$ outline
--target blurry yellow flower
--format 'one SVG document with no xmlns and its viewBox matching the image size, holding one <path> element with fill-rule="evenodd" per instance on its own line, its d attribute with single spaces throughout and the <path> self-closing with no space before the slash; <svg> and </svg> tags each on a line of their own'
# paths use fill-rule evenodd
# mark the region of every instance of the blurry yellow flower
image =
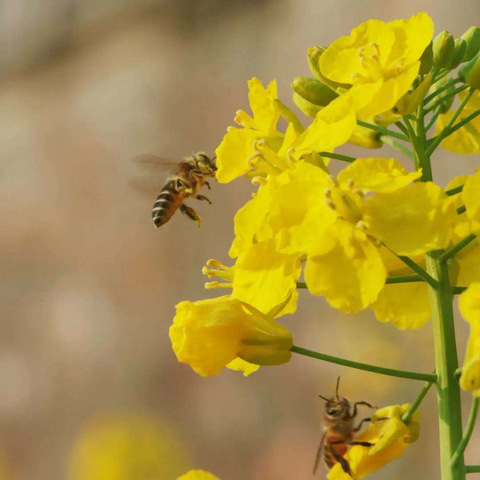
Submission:
<svg viewBox="0 0 480 480">
<path fill-rule="evenodd" d="M 208 472 L 201 470 L 190 470 L 190 471 L 180 477 L 177 478 L 177 480 L 219 480 L 217 477 Z"/>
<path fill-rule="evenodd" d="M 462 315 L 470 324 L 471 330 L 461 374 L 460 381 L 461 388 L 472 393 L 476 397 L 480 397 L 480 282 L 476 282 L 471 284 L 467 290 L 460 295 L 459 305 Z"/>
<path fill-rule="evenodd" d="M 154 417 L 141 413 L 111 413 L 91 420 L 85 426 L 74 447 L 70 468 L 69 480 L 170 480 L 186 469 L 191 464 L 181 447 L 181 443 L 174 433 L 163 425 Z"/>
<path fill-rule="evenodd" d="M 472 232 L 477 234 L 480 230 L 480 171 L 479 171 L 473 175 L 472 175 L 467 178 L 462 192 L 462 196 L 466 209 L 466 213 L 467 217 L 470 222 Z"/>
<path fill-rule="evenodd" d="M 197 373 L 203 376 L 215 375 L 224 367 L 238 357 L 250 363 L 261 365 L 277 365 L 288 362 L 291 356 L 290 349 L 293 345 L 291 333 L 272 319 L 285 307 L 286 302 L 266 315 L 249 305 L 229 296 L 193 302 L 185 301 L 177 305 L 177 313 L 169 332 L 174 351 L 179 361 L 189 364 Z"/>
<path fill-rule="evenodd" d="M 357 88 L 359 96 L 368 97 L 368 103 L 359 112 L 360 118 L 369 118 L 392 109 L 400 99 L 409 89 L 417 75 L 420 67 L 420 59 L 425 49 L 429 44 L 433 35 L 433 22 L 427 14 L 420 13 L 407 20 L 398 20 L 387 23 L 377 20 L 369 20 L 354 28 L 349 36 L 342 37 L 333 42 L 322 54 L 319 62 L 321 73 L 328 79 L 335 82 L 351 85 Z"/>
<path fill-rule="evenodd" d="M 470 122 L 447 137 L 441 142 L 441 146 L 445 149 L 451 152 L 461 154 L 474 154 L 480 152 L 480 116 L 477 116 Z M 480 109 L 480 93 L 477 89 L 463 109 L 456 122 L 460 121 L 479 109 Z M 454 110 L 452 110 L 440 115 L 437 122 L 435 135 L 438 135 L 446 126 L 454 114 Z M 461 91 L 458 98 L 463 99 L 466 93 Z"/>
<path fill-rule="evenodd" d="M 407 411 L 410 405 L 383 407 L 372 416 L 372 421 L 368 429 L 357 437 L 355 441 L 369 442 L 374 444 L 370 447 L 360 446 L 352 446 L 344 457 L 348 462 L 352 472 L 352 476 L 345 473 L 339 463 L 335 464 L 326 477 L 330 480 L 350 480 L 354 478 L 359 480 L 364 477 L 402 455 L 407 445 L 417 440 L 419 433 L 418 412 L 414 413 L 408 425 L 404 424 L 401 419 L 402 415 Z"/>
</svg>

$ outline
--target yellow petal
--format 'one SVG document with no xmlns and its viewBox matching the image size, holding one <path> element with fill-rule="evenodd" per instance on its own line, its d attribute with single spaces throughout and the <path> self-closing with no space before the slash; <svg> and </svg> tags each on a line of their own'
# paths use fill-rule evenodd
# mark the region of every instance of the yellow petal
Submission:
<svg viewBox="0 0 480 480">
<path fill-rule="evenodd" d="M 370 78 L 375 76 L 372 72 L 372 66 L 370 62 L 362 61 L 365 57 L 362 53 L 361 48 L 366 49 L 369 54 L 373 44 L 376 48 L 372 55 L 377 55 L 379 65 L 385 65 L 395 40 L 395 35 L 391 28 L 383 22 L 378 20 L 369 20 L 352 29 L 349 36 L 342 37 L 334 41 L 325 51 L 320 58 L 319 63 L 320 69 L 323 75 L 336 82 L 351 84 L 357 83 L 359 78 Z M 378 78 L 371 78 L 374 81 Z"/>
<path fill-rule="evenodd" d="M 270 133 L 274 131 L 280 113 L 274 101 L 277 97 L 277 90 L 276 81 L 274 80 L 269 84 L 267 88 L 264 88 L 261 82 L 257 78 L 253 78 L 248 81 L 249 93 L 248 95 L 251 109 L 252 110 L 256 129 L 265 133 Z"/>
<path fill-rule="evenodd" d="M 462 197 L 465 204 L 467 217 L 471 222 L 471 227 L 474 233 L 478 233 L 480 229 L 480 170 L 476 173 L 468 177 L 465 183 L 462 193 Z"/>
<path fill-rule="evenodd" d="M 258 370 L 260 366 L 248 362 L 239 357 L 238 357 L 226 365 L 226 367 L 234 371 L 241 371 L 245 377 Z"/>
<path fill-rule="evenodd" d="M 385 282 L 386 271 L 378 250 L 362 232 L 349 223 L 339 220 L 330 231 L 330 236 L 336 239 L 337 243 L 334 247 L 323 255 L 309 256 L 305 268 L 305 278 L 309 291 L 315 295 L 323 295 L 332 306 L 348 313 L 360 311 L 375 301 Z"/>
<path fill-rule="evenodd" d="M 476 282 L 480 282 L 480 247 L 477 239 L 470 245 L 459 253 L 455 258 L 455 261 L 458 265 L 458 270 L 457 284 L 461 286 L 468 286 L 472 283 Z"/>
<path fill-rule="evenodd" d="M 216 179 L 221 183 L 227 183 L 245 174 L 252 169 L 247 160 L 254 152 L 254 141 L 260 138 L 260 133 L 251 129 L 241 129 L 230 127 L 227 132 L 222 141 L 215 151 L 217 157 L 216 161 L 218 169 L 216 173 Z"/>
<path fill-rule="evenodd" d="M 378 296 L 377 301 L 371 305 L 377 319 L 382 322 L 389 322 L 399 329 L 416 329 L 421 327 L 431 319 L 431 308 L 428 291 L 428 287 L 426 283 L 418 282 L 416 283 L 394 284 L 387 284 Z"/>
<path fill-rule="evenodd" d="M 441 188 L 430 182 L 425 183 L 418 183 L 401 188 L 391 193 L 378 194 L 367 199 L 365 205 L 364 220 L 368 227 L 369 233 L 382 242 L 396 253 L 400 255 L 417 255 L 432 250 L 444 248 L 448 245 L 453 229 L 454 218 L 456 214 L 450 201 Z"/>
<path fill-rule="evenodd" d="M 201 470 L 190 470 L 190 471 L 183 475 L 177 478 L 177 480 L 219 480 L 217 477 L 208 472 Z"/>
<path fill-rule="evenodd" d="M 249 248 L 242 251 L 239 256 L 235 265 L 235 272 L 232 296 L 246 302 L 266 314 L 277 305 L 284 301 L 287 297 L 292 296 L 287 308 L 282 311 L 282 315 L 295 312 L 298 295 L 296 288 L 296 283 L 301 271 L 300 257 L 296 255 L 288 255 L 277 252 L 275 246 L 275 240 L 271 239 L 257 244 L 252 244 Z"/>
<path fill-rule="evenodd" d="M 422 175 L 422 171 L 411 172 L 407 172 L 403 166 L 399 162 L 392 158 L 382 158 L 371 157 L 367 158 L 359 158 L 342 170 L 336 178 L 341 183 L 346 183 L 351 180 L 354 182 L 354 188 L 367 192 L 372 191 L 380 193 L 389 193 L 407 185 Z"/>
</svg>

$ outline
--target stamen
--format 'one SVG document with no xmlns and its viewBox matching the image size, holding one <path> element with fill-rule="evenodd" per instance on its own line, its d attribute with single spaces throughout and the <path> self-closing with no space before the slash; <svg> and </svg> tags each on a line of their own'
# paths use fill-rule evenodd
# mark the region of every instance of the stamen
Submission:
<svg viewBox="0 0 480 480">
<path fill-rule="evenodd" d="M 267 182 L 266 178 L 261 176 L 256 176 L 252 178 L 251 183 L 254 185 L 265 185 Z"/>
<path fill-rule="evenodd" d="M 233 288 L 233 283 L 229 283 L 214 281 L 210 282 L 206 282 L 205 284 L 205 288 L 207 289 L 226 288 Z"/>
</svg>

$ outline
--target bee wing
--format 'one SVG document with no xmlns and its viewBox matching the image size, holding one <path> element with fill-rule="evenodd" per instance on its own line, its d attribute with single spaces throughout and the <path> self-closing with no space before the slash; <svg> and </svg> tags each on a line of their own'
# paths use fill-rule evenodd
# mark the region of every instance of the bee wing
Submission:
<svg viewBox="0 0 480 480">
<path fill-rule="evenodd" d="M 317 450 L 317 452 L 313 468 L 313 474 L 315 474 L 317 470 L 321 459 L 323 447 L 323 444 L 326 433 L 324 433 L 320 442 L 320 444 Z"/>
<path fill-rule="evenodd" d="M 130 187 L 139 192 L 152 194 L 155 193 L 159 193 L 161 189 L 165 186 L 166 182 L 166 176 L 151 176 L 145 176 L 135 177 L 128 180 L 128 183 Z"/>
<path fill-rule="evenodd" d="M 131 161 L 136 164 L 139 168 L 148 173 L 171 172 L 178 168 L 179 163 L 181 163 L 182 159 L 175 159 L 146 154 L 141 154 L 143 155 L 138 155 L 131 158 Z"/>
</svg>

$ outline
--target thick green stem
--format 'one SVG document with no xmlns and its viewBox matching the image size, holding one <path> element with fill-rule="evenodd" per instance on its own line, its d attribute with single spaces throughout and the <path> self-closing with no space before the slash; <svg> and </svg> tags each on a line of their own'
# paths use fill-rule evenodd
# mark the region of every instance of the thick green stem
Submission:
<svg viewBox="0 0 480 480">
<path fill-rule="evenodd" d="M 468 465 L 464 468 L 466 468 L 466 473 L 479 473 L 480 471 L 480 465 Z"/>
<path fill-rule="evenodd" d="M 455 337 L 453 306 L 453 298 L 449 280 L 447 264 L 434 255 L 429 254 L 426 258 L 427 271 L 438 281 L 438 288 L 430 288 L 435 348 L 435 356 L 436 372 L 438 377 L 437 388 L 437 395 L 439 415 L 439 427 L 442 480 L 465 480 L 465 469 L 463 459 L 463 453 L 459 455 L 458 463 L 454 466 L 450 466 L 450 460 L 457 449 L 462 439 L 462 426 L 460 392 L 459 385 L 455 375 L 458 365 Z"/>
<path fill-rule="evenodd" d="M 325 361 L 353 368 L 384 375 L 410 379 L 427 381 L 430 382 L 436 382 L 436 374 L 431 374 L 416 372 L 393 369 L 352 361 L 310 350 L 296 346 L 293 346 L 290 350 L 295 353 Z"/>
</svg>

